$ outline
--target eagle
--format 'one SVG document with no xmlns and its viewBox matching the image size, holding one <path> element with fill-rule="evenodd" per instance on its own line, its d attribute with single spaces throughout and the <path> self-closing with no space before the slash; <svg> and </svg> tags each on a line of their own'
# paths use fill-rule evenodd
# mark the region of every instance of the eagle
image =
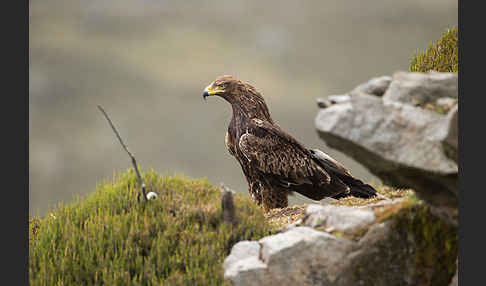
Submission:
<svg viewBox="0 0 486 286">
<path fill-rule="evenodd" d="M 229 152 L 239 163 L 247 180 L 251 199 L 266 211 L 276 208 L 284 208 L 288 206 L 288 196 L 296 192 L 313 200 L 320 200 L 327 197 L 338 198 L 349 196 L 368 198 L 376 196 L 376 190 L 372 187 L 353 177 L 349 171 L 334 159 L 319 149 L 308 149 L 276 124 L 271 116 L 262 94 L 249 84 L 241 81 L 228 74 L 217 78 L 204 89 L 203 96 L 205 100 L 210 96 L 219 96 L 228 102 L 232 108 L 232 117 L 225 138 L 225 144 Z"/>
</svg>

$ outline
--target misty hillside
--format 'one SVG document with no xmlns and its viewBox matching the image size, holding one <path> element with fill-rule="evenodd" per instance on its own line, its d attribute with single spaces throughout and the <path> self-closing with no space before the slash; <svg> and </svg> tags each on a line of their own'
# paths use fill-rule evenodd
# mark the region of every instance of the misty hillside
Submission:
<svg viewBox="0 0 486 286">
<path fill-rule="evenodd" d="M 132 152 L 144 169 L 153 168 L 162 173 L 183 173 L 192 177 L 206 177 L 215 184 L 223 181 L 233 189 L 247 193 L 247 185 L 239 165 L 228 153 L 224 144 L 224 135 L 232 113 L 228 103 L 214 98 L 202 101 L 202 89 L 219 75 L 231 74 L 252 84 L 263 93 L 273 117 L 283 128 L 307 146 L 319 148 L 333 156 L 351 170 L 354 175 L 365 180 L 377 180 L 361 166 L 341 153 L 330 149 L 319 139 L 313 125 L 316 108 L 315 98 L 344 92 L 371 77 L 408 69 L 409 60 L 415 50 L 424 48 L 448 27 L 457 24 L 457 1 L 380 1 L 352 2 L 329 0 L 314 4 L 291 1 L 245 1 L 235 2 L 211 1 L 109 1 L 78 0 L 74 1 L 47 0 L 30 2 L 29 99 L 29 212 L 43 214 L 58 201 L 70 201 L 75 194 L 83 194 L 92 190 L 96 182 L 113 175 L 114 170 L 130 167 L 129 160 L 96 107 L 100 103 L 111 116 Z"/>
</svg>

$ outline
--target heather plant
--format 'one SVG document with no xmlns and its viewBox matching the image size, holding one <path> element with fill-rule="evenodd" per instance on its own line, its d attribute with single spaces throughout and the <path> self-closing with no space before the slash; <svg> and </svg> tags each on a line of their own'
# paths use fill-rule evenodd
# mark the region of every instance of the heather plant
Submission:
<svg viewBox="0 0 486 286">
<path fill-rule="evenodd" d="M 272 229 L 265 219 L 262 211 L 244 195 L 234 195 L 237 219 L 238 223 L 234 225 L 222 222 L 221 195 L 219 187 L 214 187 L 204 179 L 190 179 L 180 175 L 173 176 L 159 175 L 152 170 L 143 175 L 148 190 L 158 193 L 158 198 L 145 202 L 139 198 L 138 182 L 133 169 L 114 177 L 112 181 L 98 185 L 95 192 L 85 197 L 78 197 L 74 203 L 67 205 L 61 204 L 45 217 L 31 217 L 29 224 L 29 279 L 31 285 L 217 285 L 224 284 L 222 273 L 222 263 L 234 244 L 241 240 L 255 240 L 272 233 Z"/>
<path fill-rule="evenodd" d="M 426 72 L 430 71 L 443 72 L 458 72 L 458 32 L 457 27 L 454 27 L 449 29 L 443 33 L 439 41 L 435 43 L 430 42 L 428 49 L 422 52 L 418 50 L 416 51 L 410 61 L 410 72 Z"/>
</svg>

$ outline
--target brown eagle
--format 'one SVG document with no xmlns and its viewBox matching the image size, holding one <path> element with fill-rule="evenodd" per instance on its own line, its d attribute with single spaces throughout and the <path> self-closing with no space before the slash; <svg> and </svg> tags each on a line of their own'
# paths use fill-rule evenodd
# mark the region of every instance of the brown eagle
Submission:
<svg viewBox="0 0 486 286">
<path fill-rule="evenodd" d="M 235 157 L 240 164 L 248 182 L 251 198 L 266 211 L 275 208 L 282 208 L 288 206 L 288 195 L 293 192 L 297 192 L 313 200 L 320 200 L 326 197 L 340 198 L 351 195 L 359 197 L 369 198 L 376 195 L 376 190 L 369 185 L 353 177 L 348 170 L 328 155 L 317 149 L 308 149 L 279 127 L 272 119 L 263 97 L 254 87 L 230 76 L 221 76 L 204 89 L 203 99 L 209 96 L 220 96 L 232 105 L 233 114 L 226 135 L 225 142 L 229 153 Z"/>
</svg>

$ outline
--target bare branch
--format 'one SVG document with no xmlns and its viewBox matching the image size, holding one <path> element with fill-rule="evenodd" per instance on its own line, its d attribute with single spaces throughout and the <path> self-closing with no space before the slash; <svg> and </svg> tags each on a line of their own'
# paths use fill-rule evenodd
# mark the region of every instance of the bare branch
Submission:
<svg viewBox="0 0 486 286">
<path fill-rule="evenodd" d="M 147 201 L 148 200 L 146 196 L 146 187 L 139 172 L 136 160 L 133 154 L 129 151 L 127 146 L 126 145 L 123 141 L 117 130 L 109 117 L 105 111 L 102 106 L 98 105 L 97 107 L 103 114 L 109 123 L 112 129 L 116 135 L 120 142 L 122 146 L 128 154 L 130 157 L 135 170 L 138 178 L 139 183 L 141 187 L 142 193 L 145 201 Z"/>
</svg>

